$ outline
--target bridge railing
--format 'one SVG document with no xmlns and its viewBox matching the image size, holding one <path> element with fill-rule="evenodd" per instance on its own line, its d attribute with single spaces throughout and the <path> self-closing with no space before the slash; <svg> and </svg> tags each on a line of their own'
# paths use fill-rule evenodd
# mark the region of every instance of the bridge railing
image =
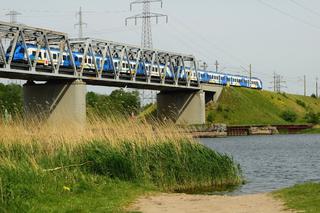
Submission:
<svg viewBox="0 0 320 213">
<path fill-rule="evenodd" d="M 155 83 L 161 85 L 169 85 L 191 87 L 200 87 L 200 83 L 197 68 L 195 56 L 154 49 L 145 49 L 138 46 L 104 40 L 88 38 L 82 39 L 69 39 L 66 33 L 59 32 L 17 24 L 12 24 L 4 22 L 0 22 L 0 66 L 6 70 L 21 70 L 28 71 L 32 73 L 46 73 L 51 75 L 68 75 L 78 79 L 103 80 L 110 79 L 114 81 L 126 81 L 150 83 Z M 18 51 L 18 47 L 22 49 L 20 56 L 20 60 L 16 60 L 16 55 Z"/>
</svg>

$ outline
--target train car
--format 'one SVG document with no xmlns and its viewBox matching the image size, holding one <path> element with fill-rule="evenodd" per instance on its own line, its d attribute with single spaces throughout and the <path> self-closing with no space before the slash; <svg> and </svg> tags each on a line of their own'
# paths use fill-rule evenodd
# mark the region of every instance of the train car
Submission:
<svg viewBox="0 0 320 213">
<path fill-rule="evenodd" d="M 96 54 L 88 54 L 85 58 L 82 52 L 72 52 L 72 56 L 74 60 L 75 66 L 79 69 L 82 65 L 85 71 L 93 71 L 97 68 L 100 72 L 101 70 L 105 73 L 114 73 L 114 71 L 120 69 L 120 74 L 131 76 L 132 74 L 136 74 L 136 76 L 150 76 L 154 78 L 171 80 L 175 79 L 174 73 L 179 72 L 179 76 L 177 76 L 180 81 L 187 81 L 188 79 L 193 82 L 197 82 L 199 77 L 200 83 L 214 84 L 226 86 L 243 87 L 257 89 L 262 89 L 263 85 L 261 80 L 257 78 L 238 75 L 233 75 L 225 73 L 220 73 L 203 70 L 198 70 L 198 77 L 195 71 L 190 71 L 190 67 L 176 66 L 174 67 L 163 64 L 153 64 L 141 61 L 136 64 L 138 62 L 125 58 L 121 61 L 118 55 L 111 59 L 111 57 L 106 57 L 104 62 L 102 59 L 102 55 Z M 17 43 L 13 54 L 12 61 L 16 63 L 27 63 L 27 54 L 33 64 L 37 59 L 37 65 L 47 66 L 51 66 L 51 61 L 49 55 L 49 51 L 45 48 L 38 49 L 36 45 L 27 43 L 26 46 L 27 50 L 25 50 L 25 46 L 21 43 Z M 60 66 L 67 68 L 72 66 L 71 58 L 68 52 L 64 52 L 60 57 L 60 50 L 56 48 L 50 48 L 53 63 L 56 65 L 62 56 Z M 12 46 L 9 46 L 6 52 L 6 60 L 9 59 Z"/>
</svg>

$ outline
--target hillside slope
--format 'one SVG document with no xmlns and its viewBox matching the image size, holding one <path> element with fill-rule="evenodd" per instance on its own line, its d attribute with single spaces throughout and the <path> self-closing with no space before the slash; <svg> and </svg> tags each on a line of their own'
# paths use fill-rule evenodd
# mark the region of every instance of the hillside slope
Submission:
<svg viewBox="0 0 320 213">
<path fill-rule="evenodd" d="M 298 95 L 284 94 L 275 93 L 267 91 L 261 91 L 242 88 L 236 88 L 230 87 L 224 89 L 217 103 L 212 103 L 207 106 L 207 121 L 215 123 L 223 123 L 231 125 L 263 124 L 301 124 L 308 123 L 307 119 L 305 118 L 307 113 L 311 112 L 316 113 L 320 113 L 320 99 L 311 98 Z M 283 119 L 283 113 L 289 111 L 296 115 L 296 120 L 289 122 Z"/>
</svg>

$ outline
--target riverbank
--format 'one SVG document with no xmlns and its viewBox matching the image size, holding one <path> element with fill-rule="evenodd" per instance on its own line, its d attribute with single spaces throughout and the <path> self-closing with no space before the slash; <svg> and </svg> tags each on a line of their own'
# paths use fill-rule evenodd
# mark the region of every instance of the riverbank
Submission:
<svg viewBox="0 0 320 213">
<path fill-rule="evenodd" d="M 216 152 L 194 141 L 180 129 L 170 124 L 166 125 L 149 124 L 133 120 L 120 120 L 100 121 L 92 121 L 85 129 L 80 129 L 75 126 L 68 126 L 52 127 L 40 124 L 24 123 L 0 124 L 0 212 L 66 212 L 70 211 L 97 212 L 117 212 L 122 211 L 124 206 L 131 202 L 139 196 L 151 191 L 174 192 L 195 191 L 207 188 L 214 190 L 218 188 L 241 184 L 243 180 L 239 166 L 231 157 Z"/>
<path fill-rule="evenodd" d="M 276 191 L 271 193 L 265 193 L 245 195 L 235 196 L 202 195 L 178 194 L 160 194 L 145 196 L 141 197 L 128 207 L 128 211 L 137 211 L 145 213 L 180 212 L 196 213 L 200 212 L 207 213 L 215 212 L 220 213 L 254 213 L 258 212 L 265 213 L 282 213 L 299 212 L 316 213 L 320 212 L 320 183 L 305 183 Z"/>
<path fill-rule="evenodd" d="M 260 194 L 236 196 L 226 196 L 204 195 L 171 194 L 160 194 L 158 195 L 142 197 L 127 209 L 134 212 L 153 213 L 171 212 L 180 213 L 188 212 L 189 213 L 199 213 L 197 212 L 208 213 L 214 212 L 221 213 L 254 213 L 258 212 L 265 213 L 279 213 L 294 212 L 289 210 L 284 206 L 283 202 L 274 198 L 269 194 Z"/>
<path fill-rule="evenodd" d="M 266 135 L 289 134 L 320 134 L 320 129 L 318 126 L 308 125 L 262 125 L 237 126 L 229 126 L 221 124 L 216 125 L 202 125 L 192 126 L 188 128 L 191 129 L 187 132 L 190 132 L 193 138 L 217 138 L 231 136 L 247 136 Z"/>
<path fill-rule="evenodd" d="M 282 200 L 283 200 L 286 206 L 292 209 L 294 209 L 300 212 L 307 212 L 312 213 L 312 212 L 316 213 L 320 212 L 320 183 L 306 183 L 304 184 L 298 185 L 277 191 L 272 194 L 276 197 Z"/>
</svg>

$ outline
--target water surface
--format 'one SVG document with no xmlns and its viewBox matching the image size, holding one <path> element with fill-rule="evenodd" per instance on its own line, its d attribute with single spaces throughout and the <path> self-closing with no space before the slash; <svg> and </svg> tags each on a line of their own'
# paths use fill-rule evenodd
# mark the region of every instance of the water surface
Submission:
<svg viewBox="0 0 320 213">
<path fill-rule="evenodd" d="M 209 139 L 201 139 L 202 143 L 207 146 L 222 153 L 226 153 L 232 156 L 240 164 L 247 183 L 235 190 L 232 194 L 242 194 L 268 192 L 278 189 L 309 181 L 320 181 L 320 135 L 277 135 L 275 136 L 260 136 L 238 137 L 219 138 Z"/>
</svg>

